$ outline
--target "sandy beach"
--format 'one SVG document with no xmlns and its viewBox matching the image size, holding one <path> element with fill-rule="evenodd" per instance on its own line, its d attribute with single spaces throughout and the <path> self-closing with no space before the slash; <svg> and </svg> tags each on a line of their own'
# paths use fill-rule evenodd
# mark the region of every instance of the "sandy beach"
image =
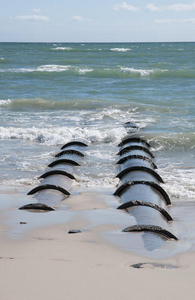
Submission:
<svg viewBox="0 0 195 300">
<path fill-rule="evenodd" d="M 77 194 L 68 198 L 57 206 L 55 212 L 33 212 L 17 210 L 21 205 L 30 202 L 31 198 L 22 191 L 17 191 L 11 188 L 7 189 L 3 187 L 0 194 L 1 202 L 1 251 L 0 256 L 1 270 L 0 274 L 1 284 L 1 296 L 3 300 L 19 300 L 68 299 L 72 300 L 83 299 L 139 299 L 179 299 L 191 300 L 195 298 L 194 283 L 195 267 L 194 263 L 195 255 L 193 251 L 185 251 L 159 259 L 153 258 L 146 255 L 139 255 L 132 251 L 124 249 L 123 245 L 117 245 L 111 242 L 106 237 L 105 233 L 112 232 L 116 235 L 120 235 L 121 226 L 124 226 L 127 221 L 124 216 L 124 225 L 121 219 L 122 213 L 115 210 L 115 199 L 108 193 L 93 193 L 93 192 Z M 134 234 L 129 234 L 124 237 L 131 242 L 137 242 Z M 69 230 L 82 230 L 79 234 L 68 234 Z M 113 203 L 113 207 L 108 207 L 106 199 Z M 139 269 L 132 266 L 143 263 Z M 117 220 L 116 214 L 120 216 Z M 170 253 L 173 247 L 170 246 Z"/>
</svg>

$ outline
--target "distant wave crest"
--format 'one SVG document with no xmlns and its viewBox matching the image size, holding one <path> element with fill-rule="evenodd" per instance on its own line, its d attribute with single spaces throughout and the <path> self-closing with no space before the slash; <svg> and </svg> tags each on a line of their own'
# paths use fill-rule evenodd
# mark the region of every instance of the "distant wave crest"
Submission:
<svg viewBox="0 0 195 300">
<path fill-rule="evenodd" d="M 72 67 L 68 65 L 42 65 L 37 68 L 33 70 L 35 71 L 42 72 L 61 72 L 69 70 Z"/>
<path fill-rule="evenodd" d="M 141 68 L 137 68 L 133 66 L 118 66 L 110 68 L 108 66 L 107 68 L 99 66 L 90 66 L 80 65 L 82 66 L 68 65 L 47 64 L 45 65 L 41 65 L 37 67 L 33 68 L 23 68 L 1 69 L 0 72 L 3 73 L 29 73 L 29 77 L 31 73 L 38 72 L 43 74 L 46 76 L 51 76 L 55 76 L 55 73 L 60 73 L 65 74 L 68 76 L 88 76 L 92 78 L 141 78 L 143 77 L 153 79 L 166 78 L 195 78 L 195 69 L 184 69 L 172 70 L 156 68 L 147 68 L 149 69 Z"/>
<path fill-rule="evenodd" d="M 131 51 L 131 49 L 129 48 L 112 48 L 109 50 L 119 52 L 124 52 Z"/>
<path fill-rule="evenodd" d="M 10 104 L 11 104 L 11 100 L 9 99 L 5 100 L 0 100 L 0 106 L 4 106 Z"/>
<path fill-rule="evenodd" d="M 59 46 L 55 48 L 53 48 L 51 49 L 56 51 L 57 50 L 65 51 L 69 51 L 73 49 L 70 47 L 59 47 Z"/>
<path fill-rule="evenodd" d="M 154 72 L 154 70 L 152 69 L 144 70 L 146 69 L 137 69 L 125 67 L 121 67 L 121 71 L 124 72 L 128 72 L 130 73 L 139 75 L 144 76 L 148 76 Z"/>
</svg>

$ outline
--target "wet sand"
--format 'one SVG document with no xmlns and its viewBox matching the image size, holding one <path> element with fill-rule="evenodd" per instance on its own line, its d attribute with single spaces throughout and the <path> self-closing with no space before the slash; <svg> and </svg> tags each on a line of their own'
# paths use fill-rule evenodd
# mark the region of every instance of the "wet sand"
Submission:
<svg viewBox="0 0 195 300">
<path fill-rule="evenodd" d="M 33 299 L 39 300 L 48 299 L 68 299 L 72 300 L 83 299 L 141 299 L 179 299 L 191 300 L 195 298 L 194 282 L 195 268 L 194 262 L 195 258 L 195 253 L 189 239 L 180 241 L 179 244 L 173 243 L 168 243 L 153 251 L 139 251 L 139 244 L 135 245 L 138 240 L 136 234 L 121 234 L 121 228 L 132 222 L 132 218 L 123 213 L 116 210 L 117 203 L 116 199 L 104 191 L 96 194 L 92 192 L 79 194 L 70 197 L 55 207 L 57 211 L 51 212 L 33 212 L 17 210 L 21 205 L 31 202 L 32 198 L 27 197 L 25 192 L 2 188 L 0 193 L 1 205 L 0 215 L 1 221 L 0 228 L 1 232 L 0 273 L 1 291 L 2 299 L 10 300 Z M 171 211 L 180 223 L 178 230 L 183 228 L 182 223 L 177 213 L 179 209 L 177 204 Z M 69 230 L 82 230 L 79 234 L 68 234 Z M 128 246 L 122 242 L 124 238 L 129 241 Z M 116 237 L 117 243 L 113 242 Z M 108 206 L 107 201 L 112 205 Z M 160 255 L 156 255 L 159 250 Z"/>
</svg>

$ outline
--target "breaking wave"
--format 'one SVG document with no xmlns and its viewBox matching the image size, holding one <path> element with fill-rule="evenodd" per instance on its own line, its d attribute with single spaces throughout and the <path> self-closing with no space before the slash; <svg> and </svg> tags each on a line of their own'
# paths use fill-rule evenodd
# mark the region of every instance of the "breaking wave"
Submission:
<svg viewBox="0 0 195 300">
<path fill-rule="evenodd" d="M 124 52 L 131 51 L 131 49 L 129 48 L 112 48 L 109 50 L 119 52 Z"/>
<path fill-rule="evenodd" d="M 29 73 L 29 74 L 33 73 L 37 73 L 43 74 L 60 73 L 72 76 L 88 76 L 92 78 L 135 78 L 147 78 L 151 79 L 168 78 L 195 78 L 195 69 L 185 69 L 173 70 L 153 68 L 149 69 L 129 67 L 125 66 L 119 66 L 112 68 L 106 67 L 108 68 L 102 68 L 98 66 L 97 67 L 87 66 L 60 65 L 49 64 L 47 65 L 41 65 L 35 68 L 9 68 L 0 70 L 1 73 Z"/>
<path fill-rule="evenodd" d="M 60 145 L 69 141 L 73 139 L 80 139 L 87 140 L 92 143 L 96 142 L 111 143 L 109 142 L 115 143 L 120 142 L 121 137 L 125 135 L 126 131 L 123 127 L 110 129 L 110 128 L 103 129 L 99 129 L 88 127 L 83 128 L 75 126 L 76 127 L 68 127 L 68 126 L 45 128 L 38 128 L 33 126 L 32 128 L 12 127 L 0 127 L 0 139 L 16 139 L 27 140 L 35 142 L 43 143 L 47 145 Z"/>
</svg>

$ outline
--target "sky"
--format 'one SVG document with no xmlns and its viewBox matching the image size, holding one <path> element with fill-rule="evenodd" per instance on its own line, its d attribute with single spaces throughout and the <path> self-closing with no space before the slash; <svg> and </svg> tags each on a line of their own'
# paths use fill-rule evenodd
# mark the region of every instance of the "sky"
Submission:
<svg viewBox="0 0 195 300">
<path fill-rule="evenodd" d="M 128 0 L 124 1 L 118 0 L 37 0 L 5 0 L 1 2 L 0 17 L 0 42 L 163 42 L 186 41 L 195 41 L 195 1 L 181 0 L 150 0 Z"/>
</svg>

